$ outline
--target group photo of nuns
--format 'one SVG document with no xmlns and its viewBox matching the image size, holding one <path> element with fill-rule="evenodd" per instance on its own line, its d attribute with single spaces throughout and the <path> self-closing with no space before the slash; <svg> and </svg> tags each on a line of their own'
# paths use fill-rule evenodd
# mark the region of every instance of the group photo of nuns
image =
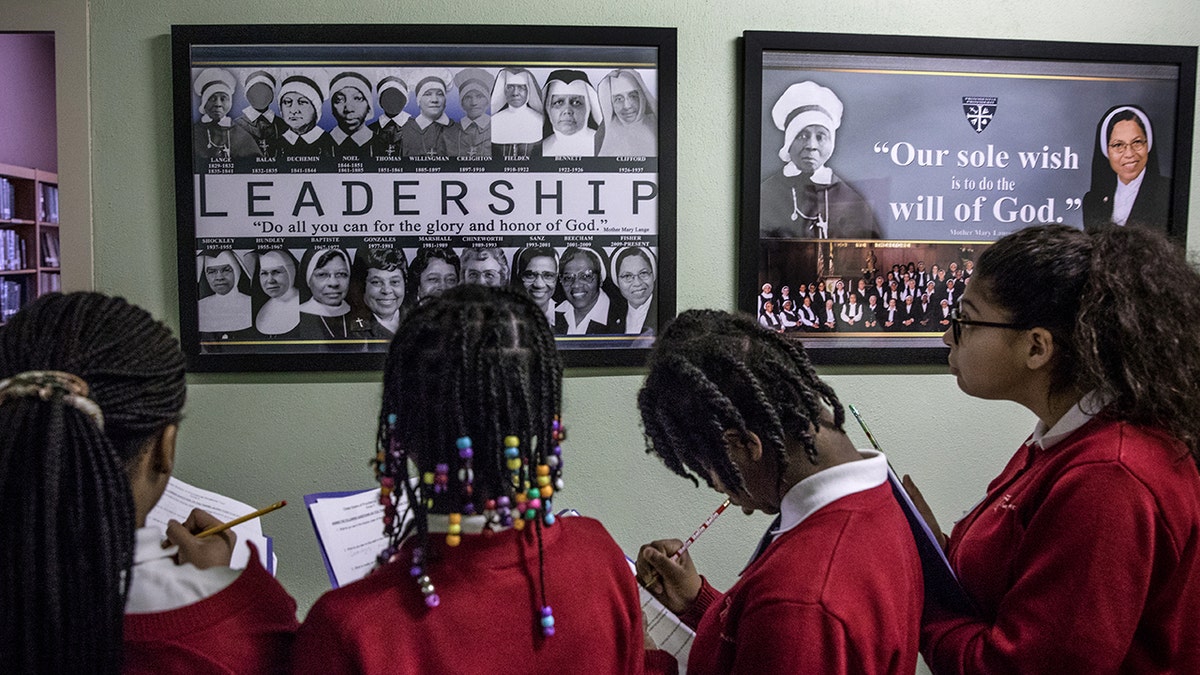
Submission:
<svg viewBox="0 0 1200 675">
<path fill-rule="evenodd" d="M 655 157 L 658 145 L 658 113 L 655 70 L 626 68 L 427 67 L 395 68 L 348 66 L 320 68 L 196 68 L 193 73 L 193 150 L 197 171 L 205 171 L 209 162 L 238 160 L 238 171 L 278 161 L 285 166 L 347 167 L 362 171 L 390 161 L 525 159 L 533 157 Z"/>
<path fill-rule="evenodd" d="M 374 243 L 366 245 L 286 248 L 275 245 L 265 249 L 200 251 L 197 256 L 198 317 L 201 340 L 207 343 L 283 341 L 336 347 L 342 350 L 384 351 L 407 311 L 459 284 L 513 287 L 527 293 L 541 309 L 555 335 L 653 335 L 657 328 L 657 253 L 652 247 L 641 245 L 599 247 L 534 245 L 524 247 L 476 246 L 423 246 L 412 248 Z"/>
<path fill-rule="evenodd" d="M 782 333 L 942 333 L 949 327 L 964 292 L 974 273 L 974 258 L 961 256 L 928 264 L 921 258 L 896 262 L 887 269 L 877 265 L 878 261 L 873 252 L 868 254 L 860 274 L 851 274 L 844 277 L 823 277 L 808 281 L 777 280 L 764 282 L 757 298 L 757 317 L 761 326 Z"/>
</svg>

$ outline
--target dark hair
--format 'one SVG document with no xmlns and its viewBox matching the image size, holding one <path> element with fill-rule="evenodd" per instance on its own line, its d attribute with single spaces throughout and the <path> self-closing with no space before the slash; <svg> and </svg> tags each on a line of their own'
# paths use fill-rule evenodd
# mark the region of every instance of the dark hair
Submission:
<svg viewBox="0 0 1200 675">
<path fill-rule="evenodd" d="M 1200 333 L 1195 330 L 1194 317 L 1200 314 L 1200 276 L 1183 251 L 1160 233 L 1149 228 L 1125 227 L 1089 234 L 1071 227 L 1053 224 L 1026 228 L 1001 239 L 980 254 L 971 288 L 1010 313 L 1013 324 L 1049 329 L 1060 354 L 1052 373 L 1052 387 L 1056 392 L 1072 387 L 1082 392 L 1095 391 L 1111 402 L 1103 414 L 1132 424 L 1163 429 L 1183 442 L 1195 460 L 1200 463 L 1200 436 L 1194 424 L 1195 411 L 1200 409 Z"/>
<path fill-rule="evenodd" d="M 178 343 L 167 327 L 125 300 L 95 293 L 49 294 L 29 304 L 0 329 L 0 379 L 31 371 L 57 370 L 82 378 L 103 416 L 103 429 L 55 390 L 47 397 L 30 396 L 10 398 L 0 405 L 0 604 L 0 651 L 5 669 L 14 672 L 119 672 L 124 608 L 133 559 L 135 512 L 127 471 L 154 436 L 179 419 L 185 396 L 184 360 Z"/>
<path fill-rule="evenodd" d="M 389 272 L 399 271 L 404 279 L 405 289 L 404 305 L 412 304 L 409 291 L 407 259 L 402 249 L 393 249 L 389 248 L 373 249 L 359 249 L 353 263 L 350 277 L 348 301 L 363 316 L 370 316 L 370 310 L 366 306 L 364 298 L 368 272 L 373 269 Z"/>
<path fill-rule="evenodd" d="M 525 293 L 506 287 L 471 285 L 459 285 L 417 307 L 400 325 L 390 347 L 384 371 L 377 459 L 382 479 L 406 492 L 412 517 L 403 533 L 389 523 L 390 553 L 398 549 L 401 540 L 415 528 L 419 549 L 428 550 L 428 513 L 484 513 L 487 501 L 507 497 L 516 511 L 517 496 L 536 486 L 535 467 L 550 466 L 556 478 L 561 464 L 555 430 L 561 405 L 562 364 L 545 316 Z M 422 481 L 415 489 L 409 481 L 409 461 L 419 476 L 433 475 L 439 464 L 448 467 L 445 487 Z M 469 490 L 458 469 L 466 468 L 457 443 L 462 436 L 471 438 L 473 479 Z M 542 521 L 553 522 L 549 495 L 544 491 L 542 509 L 531 524 L 537 533 L 540 556 Z M 519 476 L 507 466 L 505 437 L 518 437 Z"/>
<path fill-rule="evenodd" d="M 1095 143 L 1093 152 L 1090 191 L 1098 190 L 1107 191 L 1115 184 L 1115 176 L 1108 158 L 1106 144 L 1118 122 L 1125 121 L 1134 121 L 1145 133 L 1152 133 L 1152 130 L 1147 130 L 1141 118 L 1131 110 L 1124 110 L 1113 115 L 1106 126 L 1104 120 L 1118 108 L 1135 108 L 1149 119 L 1149 117 L 1141 107 L 1127 104 L 1120 104 L 1107 110 L 1097 123 L 1094 137 Z M 1145 170 L 1148 175 L 1159 175 L 1159 164 L 1157 143 L 1153 143 L 1147 150 L 1147 161 Z"/>
<path fill-rule="evenodd" d="M 514 257 L 511 284 L 515 288 L 524 290 L 524 286 L 521 279 L 521 273 L 525 271 L 533 259 L 539 257 L 548 257 L 555 261 L 556 271 L 558 268 L 558 256 L 556 251 L 550 246 L 531 246 L 520 250 Z"/>
<path fill-rule="evenodd" d="M 453 267 L 456 279 L 461 275 L 461 263 L 457 254 L 450 247 L 421 247 L 417 251 L 409 268 L 409 275 L 406 287 L 411 290 L 415 301 L 420 299 L 415 297 L 419 291 L 420 283 L 420 277 L 433 259 L 441 260 Z"/>
<path fill-rule="evenodd" d="M 696 475 L 711 486 L 710 468 L 729 490 L 741 489 L 742 476 L 727 454 L 724 434 L 729 431 L 758 436 L 765 452 L 773 456 L 781 475 L 789 463 L 787 440 L 800 443 L 810 461 L 817 463 L 814 430 L 818 430 L 823 403 L 832 409 L 834 427 L 841 431 L 845 418 L 844 410 L 832 388 L 819 379 L 801 345 L 763 328 L 749 316 L 713 310 L 687 310 L 672 321 L 657 339 L 650 358 L 648 375 L 637 397 L 647 443 L 647 452 L 657 454 L 668 468 L 698 484 Z"/>
</svg>

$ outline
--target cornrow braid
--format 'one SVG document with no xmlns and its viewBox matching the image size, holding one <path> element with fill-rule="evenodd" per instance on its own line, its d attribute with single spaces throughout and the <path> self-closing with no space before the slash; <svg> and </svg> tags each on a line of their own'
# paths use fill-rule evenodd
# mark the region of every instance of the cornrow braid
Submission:
<svg viewBox="0 0 1200 675">
<path fill-rule="evenodd" d="M 133 559 L 135 514 L 127 470 L 154 436 L 179 419 L 185 396 L 184 361 L 178 344 L 168 328 L 125 300 L 96 293 L 49 294 L 29 304 L 0 329 L 0 380 L 30 371 L 61 371 L 82 378 L 103 415 L 103 430 L 84 412 L 66 403 L 60 390 L 47 397 L 9 397 L 0 406 L 0 530 L 0 647 L 5 669 L 14 672 L 119 672 L 124 605 Z"/>
<path fill-rule="evenodd" d="M 835 429 L 841 431 L 846 415 L 832 388 L 819 379 L 806 354 L 791 341 L 762 328 L 751 317 L 713 310 L 688 310 L 672 321 L 659 337 L 649 360 L 649 373 L 637 397 L 648 453 L 656 454 L 670 470 L 699 484 L 699 478 L 712 487 L 712 471 L 729 490 L 741 490 L 743 477 L 727 453 L 724 435 L 730 431 L 758 436 L 766 452 L 773 456 L 781 476 L 789 464 L 788 439 L 799 443 L 814 464 L 818 461 L 814 430 L 820 429 L 821 410 L 827 405 L 832 412 Z"/>
<path fill-rule="evenodd" d="M 561 405 L 562 364 L 545 316 L 525 293 L 509 288 L 461 285 L 423 303 L 403 320 L 390 346 L 385 367 L 376 463 L 383 485 L 404 484 L 413 517 L 403 529 L 389 524 L 389 546 L 381 557 L 388 561 L 396 555 L 404 539 L 413 535 L 418 556 L 431 555 L 428 515 L 484 513 L 489 502 L 507 499 L 512 509 L 515 528 L 534 527 L 539 554 L 539 594 L 544 618 L 548 616 L 541 528 L 554 521 L 548 492 L 539 491 L 538 466 L 550 465 L 561 471 L 556 422 Z M 468 492 L 464 473 L 437 468 L 461 466 L 460 441 L 466 438 L 472 448 L 471 488 Z M 538 499 L 538 517 L 523 519 L 518 507 Z M 518 469 L 509 469 L 506 440 L 515 438 Z M 439 601 L 430 600 L 433 579 L 420 584 L 430 607 Z M 417 480 L 411 481 L 408 465 L 412 464 Z"/>
</svg>

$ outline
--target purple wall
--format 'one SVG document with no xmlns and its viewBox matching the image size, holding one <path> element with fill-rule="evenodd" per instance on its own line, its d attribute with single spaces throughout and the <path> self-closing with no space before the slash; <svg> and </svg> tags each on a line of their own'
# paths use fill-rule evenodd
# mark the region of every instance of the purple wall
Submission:
<svg viewBox="0 0 1200 675">
<path fill-rule="evenodd" d="M 0 163 L 29 167 L 57 172 L 57 151 L 54 40 L 54 33 L 0 33 Z M 86 96 L 87 92 L 77 92 L 81 96 Z"/>
</svg>

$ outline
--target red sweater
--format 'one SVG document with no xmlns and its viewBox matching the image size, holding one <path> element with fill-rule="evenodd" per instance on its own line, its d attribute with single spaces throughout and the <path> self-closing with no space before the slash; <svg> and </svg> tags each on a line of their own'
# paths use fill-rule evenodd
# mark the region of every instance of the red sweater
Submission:
<svg viewBox="0 0 1200 675">
<path fill-rule="evenodd" d="M 889 673 L 911 675 L 916 668 L 923 585 L 920 561 L 907 523 L 886 482 L 880 486 L 845 496 L 832 502 L 774 540 L 723 596 L 705 581 L 696 603 L 680 618 L 697 629 L 688 661 L 688 675 L 803 673 L 834 675 L 841 673 Z"/>
<path fill-rule="evenodd" d="M 349 585 L 324 594 L 313 607 L 297 635 L 293 672 L 335 675 L 339 673 L 442 674 L 457 673 L 574 673 L 626 675 L 641 673 L 643 653 L 642 618 L 634 577 L 620 548 L 597 520 L 570 516 L 543 530 L 546 593 L 555 618 L 556 635 L 544 638 L 535 618 L 540 608 L 537 541 L 530 527 L 520 532 L 508 530 L 492 535 L 463 535 L 461 545 L 449 550 L 442 535 L 431 535 L 430 542 L 438 557 L 426 567 L 442 603 L 428 609 L 410 572 L 411 544 L 403 546 L 401 560 Z"/>
<path fill-rule="evenodd" d="M 124 615 L 124 657 L 123 672 L 129 675 L 177 674 L 181 675 L 286 673 L 289 667 L 292 642 L 298 626 L 295 601 L 262 566 L 257 555 L 253 554 L 245 571 L 229 586 L 212 596 L 190 605 L 163 612 Z"/>
<path fill-rule="evenodd" d="M 1097 674 L 1102 673 L 1200 673 L 1200 642 L 1195 636 L 1200 619 L 1200 474 L 1180 443 L 1160 434 L 1120 423 L 1095 418 L 1048 450 L 1023 446 L 989 487 L 985 500 L 954 528 L 948 549 L 949 559 L 979 610 L 979 616 L 955 615 L 942 607 L 929 606 L 922 632 L 922 653 L 935 673 Z"/>
</svg>

